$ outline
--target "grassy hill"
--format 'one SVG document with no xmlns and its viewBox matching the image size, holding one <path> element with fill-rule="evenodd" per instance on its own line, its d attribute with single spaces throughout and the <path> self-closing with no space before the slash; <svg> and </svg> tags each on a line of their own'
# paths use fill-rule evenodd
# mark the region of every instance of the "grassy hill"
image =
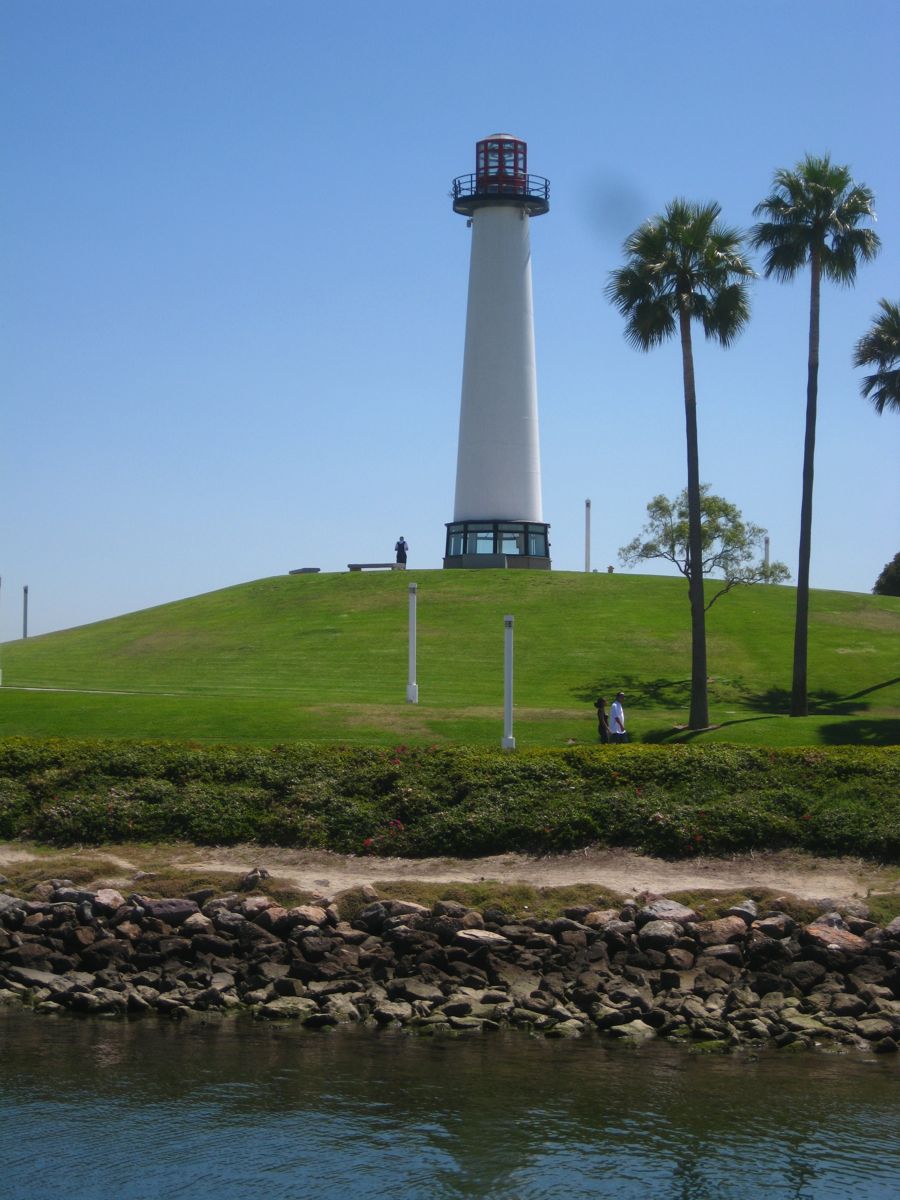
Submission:
<svg viewBox="0 0 900 1200">
<path fill-rule="evenodd" d="M 593 698 L 625 690 L 630 731 L 636 740 L 665 741 L 684 737 L 784 745 L 900 742 L 900 599 L 835 592 L 812 592 L 809 677 L 815 714 L 804 720 L 787 718 L 794 602 L 793 588 L 757 587 L 734 591 L 708 612 L 711 718 L 720 728 L 697 736 L 679 733 L 688 711 L 689 611 L 685 586 L 680 579 L 627 575 L 484 571 L 277 576 L 74 629 L 3 645 L 0 734 L 140 737 L 243 742 L 317 741 L 497 744 L 501 730 L 503 615 L 516 616 L 515 734 L 521 747 L 595 741 Z M 418 706 L 405 704 L 407 657 L 407 584 L 418 583 Z"/>
</svg>

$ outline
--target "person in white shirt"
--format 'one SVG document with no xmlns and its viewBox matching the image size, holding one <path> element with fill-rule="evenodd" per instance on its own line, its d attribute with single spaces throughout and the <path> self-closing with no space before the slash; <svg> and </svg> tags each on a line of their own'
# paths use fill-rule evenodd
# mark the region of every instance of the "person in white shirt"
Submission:
<svg viewBox="0 0 900 1200">
<path fill-rule="evenodd" d="M 609 720 L 610 740 L 614 743 L 624 743 L 628 741 L 625 725 L 624 711 L 622 702 L 625 698 L 624 693 L 620 691 L 616 696 L 609 713 Z"/>
</svg>

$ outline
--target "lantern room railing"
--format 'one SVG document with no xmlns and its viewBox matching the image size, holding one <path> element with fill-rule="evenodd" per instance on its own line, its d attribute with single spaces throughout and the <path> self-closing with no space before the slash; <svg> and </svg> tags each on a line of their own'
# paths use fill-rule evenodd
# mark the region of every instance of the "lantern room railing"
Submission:
<svg viewBox="0 0 900 1200">
<path fill-rule="evenodd" d="M 454 203 L 489 196 L 508 196 L 537 201 L 543 207 L 549 202 L 549 180 L 543 177 L 531 174 L 518 176 L 504 175 L 485 175 L 472 173 L 458 177 L 453 180 L 451 193 Z"/>
</svg>

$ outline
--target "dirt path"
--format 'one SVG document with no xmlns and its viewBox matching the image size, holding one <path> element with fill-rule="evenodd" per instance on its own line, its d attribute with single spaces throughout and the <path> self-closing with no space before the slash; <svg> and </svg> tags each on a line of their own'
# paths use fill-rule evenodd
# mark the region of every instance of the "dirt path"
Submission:
<svg viewBox="0 0 900 1200">
<path fill-rule="evenodd" d="M 131 883 L 138 873 L 156 870 L 233 873 L 237 878 L 256 866 L 267 868 L 274 876 L 299 889 L 333 895 L 353 886 L 396 880 L 459 882 L 494 880 L 505 883 L 524 882 L 540 888 L 589 883 L 627 895 L 649 890 L 663 894 L 684 891 L 734 891 L 761 887 L 812 900 L 828 897 L 838 900 L 862 898 L 871 893 L 900 894 L 900 871 L 853 859 L 823 859 L 786 852 L 754 854 L 725 859 L 701 858 L 684 861 L 666 861 L 619 850 L 593 848 L 568 854 L 539 856 L 508 854 L 472 859 L 436 858 L 427 859 L 371 858 L 310 851 L 251 846 L 209 848 L 179 845 L 112 847 L 73 851 L 48 851 L 19 844 L 0 844 L 0 868 L 42 860 L 49 876 L 55 875 L 54 864 L 96 861 L 105 881 L 121 887 Z"/>
</svg>

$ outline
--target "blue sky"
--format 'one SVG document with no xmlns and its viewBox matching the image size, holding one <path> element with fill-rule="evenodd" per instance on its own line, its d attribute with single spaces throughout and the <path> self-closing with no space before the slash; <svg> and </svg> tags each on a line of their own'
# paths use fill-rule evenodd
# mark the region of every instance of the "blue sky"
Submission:
<svg viewBox="0 0 900 1200">
<path fill-rule="evenodd" d="M 377 3 L 268 0 L 6 0 L 0 9 L 2 425 L 0 429 L 0 634 L 9 639 L 21 630 L 21 586 L 30 585 L 30 633 L 66 627 L 305 565 L 340 571 L 352 560 L 386 560 L 399 533 L 411 543 L 410 566 L 439 568 L 453 497 L 470 234 L 448 201 L 450 179 L 473 169 L 475 140 L 503 129 L 528 140 L 530 170 L 551 179 L 551 212 L 531 225 L 545 513 L 557 569 L 584 568 L 583 500 L 593 499 L 593 565 L 603 569 L 642 527 L 647 500 L 685 485 L 684 416 L 677 345 L 642 355 L 632 350 L 602 288 L 629 232 L 675 196 L 720 201 L 727 222 L 747 228 L 776 168 L 827 150 L 875 191 L 883 250 L 850 290 L 824 290 L 812 586 L 865 591 L 900 546 L 897 415 L 878 417 L 860 395 L 850 354 L 884 297 L 900 298 L 900 155 L 898 149 L 900 6 L 892 0 L 735 3 Z M 771 532 L 773 554 L 796 571 L 809 281 L 786 286 L 761 280 L 754 286 L 752 323 L 733 349 L 696 346 L 702 478 Z"/>
</svg>

